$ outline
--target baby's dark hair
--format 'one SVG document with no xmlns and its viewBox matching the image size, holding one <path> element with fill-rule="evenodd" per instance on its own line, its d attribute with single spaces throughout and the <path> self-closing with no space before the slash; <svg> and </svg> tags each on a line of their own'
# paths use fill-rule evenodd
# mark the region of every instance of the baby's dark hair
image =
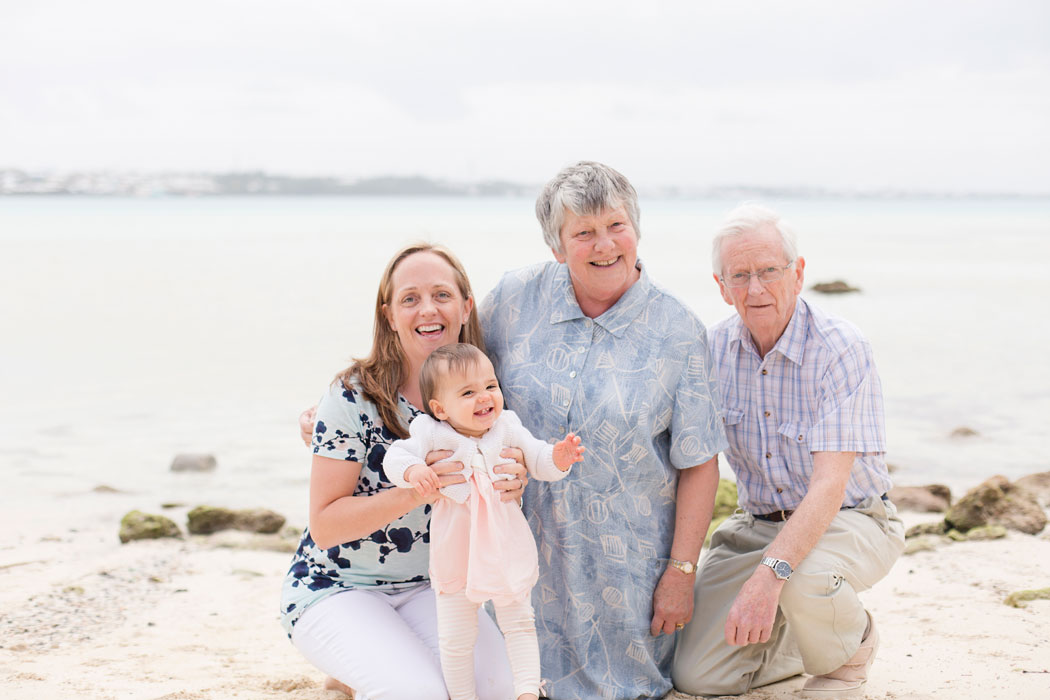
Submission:
<svg viewBox="0 0 1050 700">
<path fill-rule="evenodd" d="M 421 367 L 420 376 L 420 389 L 423 407 L 427 414 L 436 419 L 430 407 L 430 402 L 437 390 L 443 377 L 451 373 L 463 373 L 468 369 L 474 367 L 485 355 L 481 350 L 472 344 L 464 343 L 455 343 L 439 347 L 431 352 Z"/>
</svg>

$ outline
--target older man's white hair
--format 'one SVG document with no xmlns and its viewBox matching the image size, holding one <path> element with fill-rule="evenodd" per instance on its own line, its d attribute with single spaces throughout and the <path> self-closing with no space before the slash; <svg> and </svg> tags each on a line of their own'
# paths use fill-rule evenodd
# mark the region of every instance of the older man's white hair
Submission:
<svg viewBox="0 0 1050 700">
<path fill-rule="evenodd" d="M 713 270 L 716 275 L 722 275 L 722 247 L 726 239 L 760 230 L 771 226 L 780 236 L 786 261 L 794 261 L 798 256 L 796 235 L 792 229 L 785 223 L 777 212 L 758 203 L 746 202 L 733 209 L 725 216 L 716 233 L 712 242 L 712 260 Z"/>
</svg>

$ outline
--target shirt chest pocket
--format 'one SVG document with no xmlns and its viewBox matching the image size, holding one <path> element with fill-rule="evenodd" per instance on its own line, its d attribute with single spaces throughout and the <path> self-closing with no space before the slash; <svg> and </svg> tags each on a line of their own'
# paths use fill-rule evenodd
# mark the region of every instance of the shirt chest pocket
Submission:
<svg viewBox="0 0 1050 700">
<path fill-rule="evenodd" d="M 723 421 L 728 442 L 727 454 L 740 463 L 746 462 L 746 457 L 741 453 L 741 449 L 746 453 L 748 442 L 748 437 L 744 422 L 744 411 L 725 407 L 723 411 Z"/>
<path fill-rule="evenodd" d="M 791 461 L 796 463 L 800 461 L 805 462 L 810 459 L 810 453 L 808 437 L 810 428 L 808 424 L 793 422 L 780 423 L 777 431 L 780 437 L 780 444 L 784 457 Z"/>
<path fill-rule="evenodd" d="M 724 409 L 723 422 L 727 429 L 736 429 L 743 420 L 744 412 L 740 410 L 729 408 Z"/>
</svg>

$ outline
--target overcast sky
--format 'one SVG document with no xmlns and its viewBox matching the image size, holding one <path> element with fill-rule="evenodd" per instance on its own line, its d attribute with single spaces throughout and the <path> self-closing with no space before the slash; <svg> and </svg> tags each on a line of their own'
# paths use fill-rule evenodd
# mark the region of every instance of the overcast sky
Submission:
<svg viewBox="0 0 1050 700">
<path fill-rule="evenodd" d="M 498 178 L 529 183 L 546 181 L 562 165 L 583 158 L 606 161 L 643 186 L 740 184 L 941 190 L 1050 192 L 1050 4 L 1046 0 L 826 2 L 587 2 L 532 0 L 527 2 L 190 0 L 156 2 L 101 0 L 0 0 L 0 168 L 243 171 L 350 176 L 417 174 L 462 180 Z"/>
</svg>

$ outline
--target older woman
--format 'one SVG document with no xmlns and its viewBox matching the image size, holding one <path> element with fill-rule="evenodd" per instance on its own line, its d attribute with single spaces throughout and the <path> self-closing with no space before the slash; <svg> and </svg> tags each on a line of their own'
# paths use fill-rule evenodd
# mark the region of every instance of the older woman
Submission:
<svg viewBox="0 0 1050 700">
<path fill-rule="evenodd" d="M 430 504 L 411 489 L 394 488 L 381 467 L 386 450 L 394 439 L 408 437 L 408 424 L 422 409 L 419 380 L 422 363 L 435 348 L 458 341 L 483 345 L 469 282 L 459 261 L 446 250 L 426 243 L 404 248 L 389 262 L 381 281 L 375 309 L 374 343 L 370 354 L 338 375 L 316 409 L 316 426 L 310 411 L 300 421 L 312 427 L 313 456 L 310 483 L 309 526 L 304 532 L 282 590 L 281 621 L 293 642 L 309 661 L 330 676 L 328 687 L 355 690 L 357 699 L 384 698 L 393 700 L 448 699 L 439 663 L 435 600 L 428 582 Z M 502 638 L 489 616 L 481 614 L 476 667 L 477 692 L 483 700 L 506 700 L 514 690 Z M 496 467 L 520 477 L 497 485 L 511 498 L 519 496 L 524 469 L 520 464 Z M 464 479 L 449 473 L 461 465 L 436 465 L 444 486 Z"/>
<path fill-rule="evenodd" d="M 676 631 L 691 619 L 696 561 L 710 520 L 717 480 L 717 453 L 726 447 L 704 325 L 686 306 L 652 282 L 637 255 L 639 213 L 635 190 L 620 173 L 599 163 L 581 162 L 562 170 L 542 191 L 535 209 L 555 261 L 507 273 L 483 304 L 482 321 L 487 348 L 495 364 L 505 398 L 533 434 L 547 439 L 573 431 L 589 446 L 586 462 L 572 478 L 556 483 L 530 482 L 523 504 L 537 539 L 541 561 L 534 599 L 547 697 L 624 699 L 661 697 L 671 689 L 670 671 Z"/>
</svg>

